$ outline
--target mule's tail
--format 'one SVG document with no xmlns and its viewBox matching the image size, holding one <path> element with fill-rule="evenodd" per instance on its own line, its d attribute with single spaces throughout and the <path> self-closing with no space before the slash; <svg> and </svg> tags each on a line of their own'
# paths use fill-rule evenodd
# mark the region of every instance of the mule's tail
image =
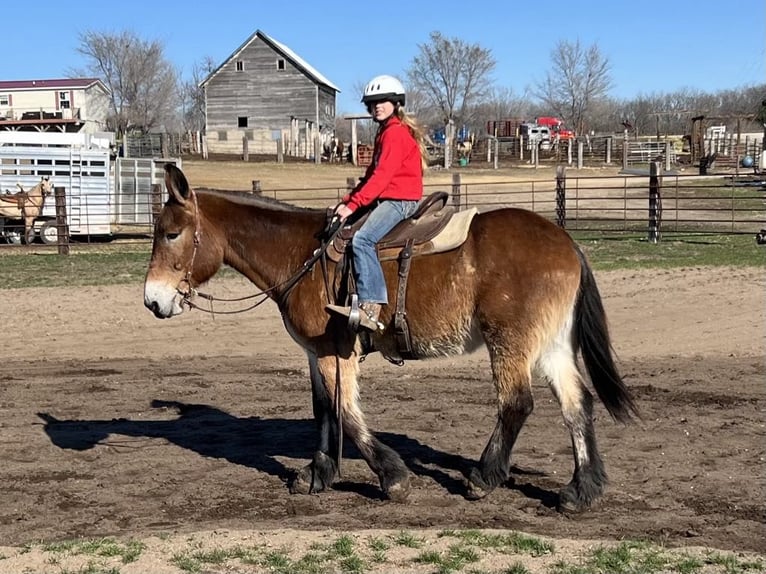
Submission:
<svg viewBox="0 0 766 574">
<path fill-rule="evenodd" d="M 613 418 L 621 422 L 629 422 L 633 416 L 639 417 L 638 410 L 615 365 L 605 312 L 599 291 L 589 263 L 579 247 L 576 247 L 581 264 L 581 277 L 575 313 L 575 351 L 580 350 L 586 369 L 597 394 Z"/>
</svg>

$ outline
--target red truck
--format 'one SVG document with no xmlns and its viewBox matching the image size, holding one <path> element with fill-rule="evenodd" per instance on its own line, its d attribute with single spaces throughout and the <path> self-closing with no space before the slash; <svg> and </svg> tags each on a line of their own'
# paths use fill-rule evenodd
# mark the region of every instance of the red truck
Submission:
<svg viewBox="0 0 766 574">
<path fill-rule="evenodd" d="M 562 140 L 575 139 L 575 132 L 564 127 L 562 120 L 556 117 L 550 117 L 544 116 L 536 118 L 535 122 L 536 124 L 549 127 L 553 136 L 557 136 Z"/>
</svg>

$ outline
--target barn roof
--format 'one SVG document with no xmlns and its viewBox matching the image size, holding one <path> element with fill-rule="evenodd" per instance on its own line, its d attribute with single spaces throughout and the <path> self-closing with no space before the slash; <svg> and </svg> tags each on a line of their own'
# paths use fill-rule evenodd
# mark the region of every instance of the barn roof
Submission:
<svg viewBox="0 0 766 574">
<path fill-rule="evenodd" d="M 204 86 L 229 62 L 234 59 L 248 46 L 257 38 L 260 39 L 302 71 L 310 78 L 317 83 L 324 85 L 337 92 L 341 91 L 340 89 L 288 47 L 259 30 L 252 35 L 241 45 L 219 66 L 208 75 L 199 85 Z"/>
<path fill-rule="evenodd" d="M 0 81 L 0 91 L 31 90 L 37 89 L 42 90 L 59 89 L 63 88 L 70 89 L 84 89 L 97 84 L 107 93 L 108 90 L 101 80 L 97 78 L 64 78 L 62 79 L 50 79 L 22 80 Z"/>
</svg>

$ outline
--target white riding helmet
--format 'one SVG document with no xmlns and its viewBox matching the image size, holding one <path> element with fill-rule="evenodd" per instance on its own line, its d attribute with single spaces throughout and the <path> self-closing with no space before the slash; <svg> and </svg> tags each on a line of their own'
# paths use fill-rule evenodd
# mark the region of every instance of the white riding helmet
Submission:
<svg viewBox="0 0 766 574">
<path fill-rule="evenodd" d="M 405 91 L 401 82 L 395 77 L 388 75 L 381 75 L 375 77 L 365 86 L 362 101 L 365 105 L 382 101 L 389 101 L 403 105 L 405 104 Z"/>
</svg>

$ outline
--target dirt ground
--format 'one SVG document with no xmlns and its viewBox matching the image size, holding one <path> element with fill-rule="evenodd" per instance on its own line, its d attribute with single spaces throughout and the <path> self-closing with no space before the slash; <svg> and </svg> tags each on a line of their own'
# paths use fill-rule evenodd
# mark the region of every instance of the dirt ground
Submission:
<svg viewBox="0 0 766 574">
<path fill-rule="evenodd" d="M 493 395 L 485 353 L 395 367 L 374 355 L 362 365 L 361 395 L 371 428 L 404 456 L 413 476 L 413 490 L 407 505 L 383 501 L 374 475 L 350 447 L 346 449 L 342 480 L 333 491 L 312 496 L 290 495 L 286 485 L 294 470 L 307 463 L 315 444 L 305 357 L 287 335 L 272 303 L 245 314 L 214 317 L 195 311 L 167 321 L 156 320 L 142 305 L 142 285 L 19 289 L 3 293 L 3 363 L 0 369 L 0 553 L 0 572 L 21 571 L 36 554 L 18 548 L 37 541 L 110 536 L 139 539 L 162 535 L 201 536 L 206 540 L 277 536 L 293 541 L 338 531 L 465 529 L 513 529 L 558 540 L 597 541 L 647 538 L 671 546 L 691 546 L 765 553 L 766 416 L 766 279 L 762 269 L 695 268 L 674 271 L 597 272 L 621 369 L 643 412 L 642 422 L 627 427 L 613 422 L 599 403 L 595 429 L 611 483 L 599 506 L 583 515 L 567 516 L 555 512 L 555 494 L 571 477 L 573 459 L 558 407 L 547 388 L 535 388 L 536 405 L 515 449 L 514 481 L 478 503 L 463 498 L 463 472 L 480 454 L 494 423 Z M 206 289 L 220 297 L 254 292 L 243 279 L 214 279 Z"/>
</svg>

